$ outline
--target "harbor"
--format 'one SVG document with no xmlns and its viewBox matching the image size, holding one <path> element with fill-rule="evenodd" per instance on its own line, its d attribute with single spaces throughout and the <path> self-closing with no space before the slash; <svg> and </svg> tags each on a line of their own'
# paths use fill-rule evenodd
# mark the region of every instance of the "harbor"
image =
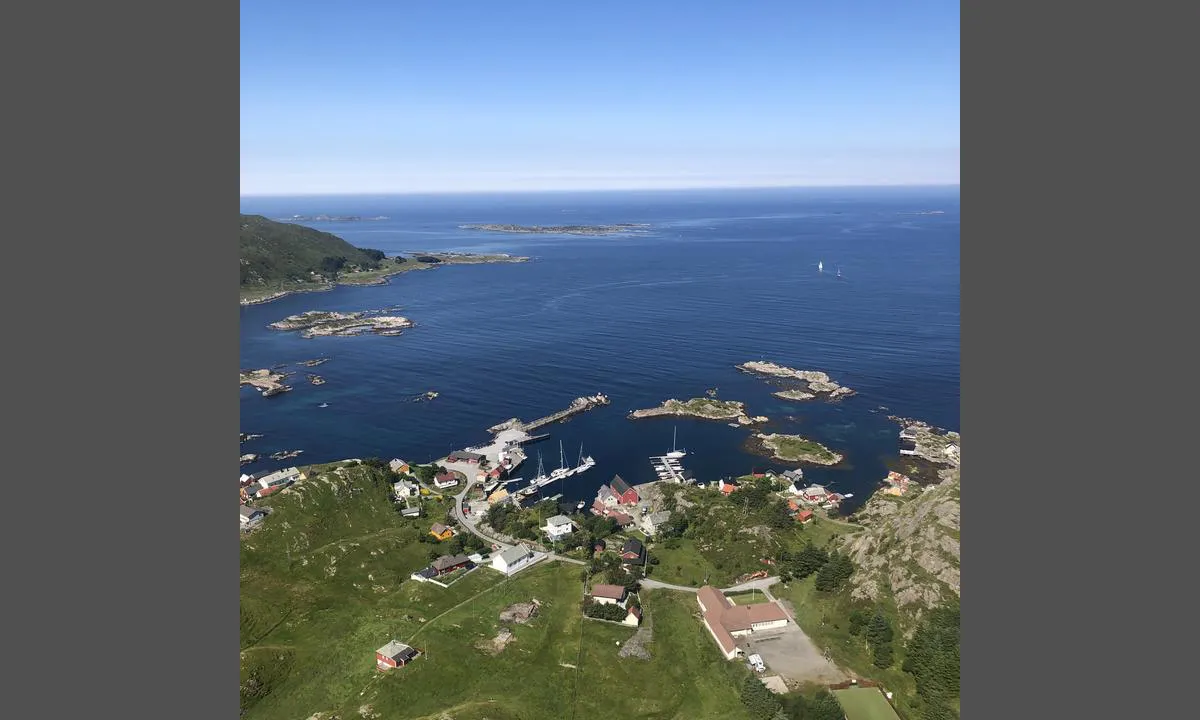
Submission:
<svg viewBox="0 0 1200 720">
<path fill-rule="evenodd" d="M 650 457 L 651 464 L 659 480 L 681 484 L 694 482 L 694 478 L 691 473 L 683 468 L 681 459 L 688 454 L 686 449 L 678 449 L 676 445 L 677 437 L 677 428 L 673 428 L 672 450 L 664 455 Z"/>
</svg>

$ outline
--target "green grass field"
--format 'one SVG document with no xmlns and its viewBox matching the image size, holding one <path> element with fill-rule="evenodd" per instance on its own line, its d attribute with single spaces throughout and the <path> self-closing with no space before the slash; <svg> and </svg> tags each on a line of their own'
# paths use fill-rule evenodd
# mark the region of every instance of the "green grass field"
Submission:
<svg viewBox="0 0 1200 720">
<path fill-rule="evenodd" d="M 847 720 L 900 720 L 897 714 L 880 691 L 876 688 L 855 687 L 841 690 L 835 690 L 834 694 L 845 712 Z"/>
<path fill-rule="evenodd" d="M 579 566 L 544 562 L 508 580 L 488 568 L 477 569 L 448 588 L 411 581 L 407 575 L 427 564 L 431 545 L 417 540 L 446 508 L 427 499 L 428 518 L 402 519 L 387 499 L 388 486 L 378 471 L 357 466 L 345 470 L 346 477 L 312 478 L 269 502 L 274 509 L 261 528 L 242 540 L 241 615 L 241 687 L 246 720 L 293 720 L 326 711 L 348 719 L 368 704 L 384 718 L 441 718 L 445 712 L 457 720 L 588 717 L 613 714 L 631 718 L 715 717 L 747 719 L 738 694 L 744 669 L 721 659 L 697 619 L 693 595 L 668 591 L 644 591 L 640 597 L 654 624 L 651 661 L 618 658 L 617 651 L 636 629 L 583 620 L 579 605 L 583 591 Z M 499 612 L 510 604 L 537 598 L 543 611 L 527 625 L 513 625 L 515 641 L 496 655 L 477 646 L 497 636 Z M 375 669 L 374 650 L 394 638 L 426 651 L 409 666 L 381 674 Z"/>
</svg>

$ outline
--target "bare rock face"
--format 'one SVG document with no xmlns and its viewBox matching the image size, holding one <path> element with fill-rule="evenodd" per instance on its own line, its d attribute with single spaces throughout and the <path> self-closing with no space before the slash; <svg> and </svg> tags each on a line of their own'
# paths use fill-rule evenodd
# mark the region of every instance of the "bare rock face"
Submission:
<svg viewBox="0 0 1200 720">
<path fill-rule="evenodd" d="M 863 532 L 848 536 L 842 541 L 842 550 L 850 556 L 857 568 L 851 579 L 851 596 L 875 602 L 889 595 L 893 598 L 902 617 L 914 624 L 924 611 L 960 595 L 960 472 L 956 467 L 939 472 L 941 482 L 911 496 L 899 497 L 876 493 L 855 518 L 868 529 Z"/>
</svg>

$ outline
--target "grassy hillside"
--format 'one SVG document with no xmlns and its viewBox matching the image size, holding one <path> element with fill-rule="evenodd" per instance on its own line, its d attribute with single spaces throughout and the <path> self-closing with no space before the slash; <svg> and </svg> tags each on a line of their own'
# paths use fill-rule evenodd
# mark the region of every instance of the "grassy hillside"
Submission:
<svg viewBox="0 0 1200 720">
<path fill-rule="evenodd" d="M 241 696 L 246 720 L 310 718 L 317 713 L 342 717 L 424 718 L 467 720 L 545 717 L 597 717 L 610 714 L 631 718 L 717 717 L 750 720 L 738 696 L 745 669 L 721 659 L 699 623 L 693 594 L 646 590 L 641 597 L 654 626 L 650 661 L 618 657 L 619 644 L 631 638 L 635 629 L 581 618 L 581 567 L 547 562 L 507 580 L 488 568 L 478 568 L 447 589 L 411 581 L 407 575 L 426 564 L 433 545 L 418 540 L 449 506 L 426 498 L 426 518 L 401 518 L 388 498 L 389 474 L 363 465 L 320 473 L 265 502 L 274 509 L 261 527 L 241 541 Z M 487 646 L 500 630 L 499 613 L 510 604 L 537 598 L 543 609 L 529 624 L 511 626 L 515 640 L 498 653 Z M 375 671 L 374 650 L 394 637 L 426 652 L 410 666 L 384 675 Z"/>
<path fill-rule="evenodd" d="M 357 248 L 339 237 L 304 226 L 273 221 L 262 216 L 242 214 L 240 222 L 239 244 L 241 286 L 259 286 L 276 287 L 280 284 L 312 282 L 314 272 L 326 277 L 344 269 L 377 269 L 384 259 L 382 252 Z"/>
</svg>

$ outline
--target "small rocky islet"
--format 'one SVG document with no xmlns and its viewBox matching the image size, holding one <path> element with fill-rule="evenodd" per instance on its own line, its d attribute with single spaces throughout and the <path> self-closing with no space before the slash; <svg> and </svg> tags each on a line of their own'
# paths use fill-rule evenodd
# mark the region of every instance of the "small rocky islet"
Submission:
<svg viewBox="0 0 1200 720">
<path fill-rule="evenodd" d="M 406 317 L 376 314 L 380 311 L 339 312 L 327 311 L 307 311 L 273 323 L 269 327 L 273 329 L 287 331 L 301 331 L 301 336 L 309 339 L 317 337 L 340 336 L 350 336 L 368 333 L 386 336 L 396 336 L 401 334 L 402 330 L 414 327 L 414 323 Z"/>
<path fill-rule="evenodd" d="M 629 413 L 628 419 L 639 419 L 662 416 L 688 416 L 711 420 L 735 420 L 739 426 L 767 422 L 768 418 L 764 416 L 749 416 L 745 410 L 745 403 L 731 400 L 720 400 L 710 397 L 685 400 L 669 399 L 663 402 L 659 407 L 635 410 Z"/>
<path fill-rule="evenodd" d="M 768 361 L 750 361 L 734 366 L 740 371 L 777 378 L 803 382 L 803 387 L 778 391 L 772 394 L 782 399 L 797 401 L 811 400 L 819 397 L 832 402 L 855 394 L 855 390 L 841 385 L 824 372 L 815 370 L 799 370 Z"/>
<path fill-rule="evenodd" d="M 755 433 L 748 442 L 750 449 L 759 453 L 768 455 L 774 459 L 789 462 L 798 462 L 829 466 L 836 465 L 843 460 L 844 456 L 816 442 L 796 435 Z"/>
</svg>

